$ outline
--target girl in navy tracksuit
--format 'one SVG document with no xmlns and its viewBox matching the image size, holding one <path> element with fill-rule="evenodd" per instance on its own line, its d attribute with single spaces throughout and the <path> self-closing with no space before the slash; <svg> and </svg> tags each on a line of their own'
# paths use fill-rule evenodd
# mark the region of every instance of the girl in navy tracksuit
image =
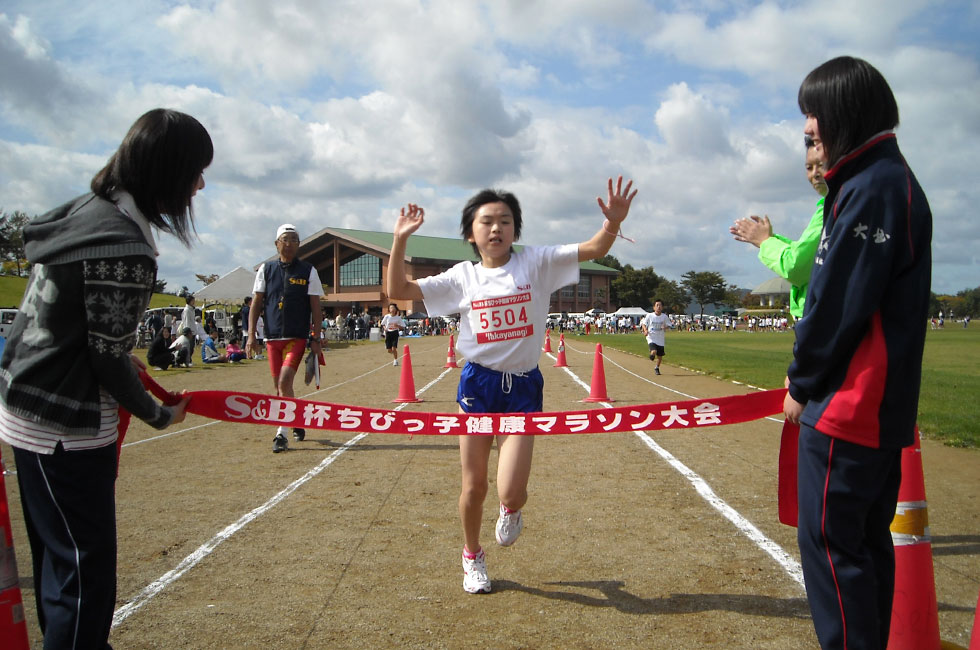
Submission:
<svg viewBox="0 0 980 650">
<path fill-rule="evenodd" d="M 824 228 L 814 264 L 804 317 L 797 327 L 793 361 L 788 372 L 788 393 L 784 406 L 787 418 L 801 425 L 799 453 L 799 543 L 808 598 L 818 639 L 824 648 L 886 648 L 889 631 L 894 583 L 894 554 L 889 526 L 894 516 L 901 476 L 901 448 L 913 444 L 930 285 L 932 216 L 925 196 L 900 152 L 893 129 L 898 123 L 898 109 L 888 84 L 877 70 L 861 59 L 842 57 L 824 63 L 807 76 L 799 91 L 799 105 L 806 118 L 805 133 L 825 155 L 829 192 L 825 200 Z"/>
</svg>

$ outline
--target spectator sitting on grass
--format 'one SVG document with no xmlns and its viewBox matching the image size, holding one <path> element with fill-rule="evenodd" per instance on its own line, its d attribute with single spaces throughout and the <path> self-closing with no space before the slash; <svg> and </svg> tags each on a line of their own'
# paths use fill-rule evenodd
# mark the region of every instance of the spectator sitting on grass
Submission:
<svg viewBox="0 0 980 650">
<path fill-rule="evenodd" d="M 215 338 L 217 334 L 216 328 L 212 328 L 208 333 L 201 348 L 201 354 L 203 363 L 207 364 L 216 363 L 224 363 L 228 361 L 226 356 L 218 352 L 215 342 Z"/>
<path fill-rule="evenodd" d="M 147 360 L 150 366 L 159 370 L 165 370 L 174 364 L 174 355 L 169 349 L 171 341 L 171 333 L 169 329 L 161 326 L 160 330 L 156 334 L 150 344 L 147 354 Z"/>
<path fill-rule="evenodd" d="M 170 344 L 170 349 L 174 351 L 175 355 L 175 360 L 174 367 L 187 367 L 192 365 L 191 359 L 194 345 L 193 341 L 194 339 L 193 332 L 190 327 L 184 327 L 181 335 Z"/>
<path fill-rule="evenodd" d="M 240 346 L 240 339 L 237 337 L 232 337 L 226 347 L 226 356 L 228 361 L 232 363 L 237 363 L 247 358 L 246 354 Z"/>
</svg>

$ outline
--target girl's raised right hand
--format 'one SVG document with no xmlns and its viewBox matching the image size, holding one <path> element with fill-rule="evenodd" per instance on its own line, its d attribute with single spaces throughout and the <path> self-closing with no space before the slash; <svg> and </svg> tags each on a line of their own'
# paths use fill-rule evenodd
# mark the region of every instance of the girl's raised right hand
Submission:
<svg viewBox="0 0 980 650">
<path fill-rule="evenodd" d="M 417 231 L 424 221 L 424 208 L 415 204 L 408 204 L 406 212 L 406 207 L 402 207 L 394 228 L 394 235 L 397 237 L 407 237 Z"/>
</svg>

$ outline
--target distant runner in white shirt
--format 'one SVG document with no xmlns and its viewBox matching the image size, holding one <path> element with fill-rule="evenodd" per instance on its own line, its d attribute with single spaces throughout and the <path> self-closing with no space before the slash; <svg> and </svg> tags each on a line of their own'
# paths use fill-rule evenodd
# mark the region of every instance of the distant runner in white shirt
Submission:
<svg viewBox="0 0 980 650">
<path fill-rule="evenodd" d="M 485 189 L 470 199 L 462 211 L 461 230 L 481 262 L 463 262 L 438 275 L 416 280 L 407 279 L 404 264 L 407 239 L 423 224 L 424 210 L 413 203 L 402 209 L 395 225 L 387 277 L 389 295 L 396 299 L 423 300 L 429 316 L 460 314 L 459 348 L 468 362 L 461 373 L 457 399 L 462 413 L 537 413 L 543 409 L 543 378 L 537 364 L 541 353 L 540 338 L 545 326 L 551 292 L 579 282 L 579 263 L 606 255 L 614 242 L 636 193 L 630 180 L 624 188 L 621 176 L 614 189 L 612 178 L 608 182 L 608 203 L 596 199 L 606 220 L 590 240 L 578 244 L 544 247 L 526 247 L 516 252 L 511 245 L 521 237 L 522 215 L 518 199 L 511 193 Z M 488 464 L 495 436 L 498 447 L 497 487 L 500 504 L 495 536 L 500 546 L 514 544 L 523 527 L 521 508 L 526 504 L 534 436 L 498 435 L 460 435 L 462 490 L 458 504 L 465 539 L 462 556 L 464 590 L 470 593 L 489 593 L 491 585 L 480 540 L 483 506 L 488 490 Z"/>
<path fill-rule="evenodd" d="M 399 314 L 398 306 L 392 302 L 388 307 L 389 313 L 384 316 L 381 321 L 380 326 L 385 333 L 385 344 L 387 352 L 393 356 L 393 366 L 399 366 L 397 349 L 400 331 L 405 328 L 405 323 L 403 319 Z"/>
<path fill-rule="evenodd" d="M 649 357 L 651 361 L 655 361 L 655 374 L 659 376 L 662 359 L 665 354 L 665 333 L 670 323 L 669 317 L 662 312 L 663 304 L 661 300 L 657 299 L 654 304 L 654 312 L 647 314 L 641 322 L 641 329 L 647 340 L 650 352 Z"/>
</svg>

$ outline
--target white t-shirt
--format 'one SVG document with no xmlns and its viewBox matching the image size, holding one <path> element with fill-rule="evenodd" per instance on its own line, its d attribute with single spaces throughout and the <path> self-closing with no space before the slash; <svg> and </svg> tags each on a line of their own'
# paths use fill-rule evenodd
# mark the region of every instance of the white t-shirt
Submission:
<svg viewBox="0 0 980 650">
<path fill-rule="evenodd" d="M 647 332 L 646 338 L 649 343 L 656 344 L 660 346 L 665 346 L 665 331 L 669 325 L 669 316 L 663 312 L 659 316 L 652 312 L 643 317 L 642 325 L 646 326 Z"/>
<path fill-rule="evenodd" d="M 405 323 L 400 315 L 396 315 L 386 314 L 382 319 L 380 325 L 381 329 L 385 331 L 397 331 L 405 327 Z"/>
<path fill-rule="evenodd" d="M 539 247 L 528 246 L 512 254 L 507 264 L 498 268 L 486 268 L 481 263 L 461 262 L 439 275 L 418 279 L 428 314 L 446 316 L 460 313 L 460 332 L 457 343 L 460 354 L 468 360 L 491 369 L 508 372 L 525 372 L 537 367 L 552 291 L 579 282 L 578 244 L 568 244 L 559 246 Z"/>
<path fill-rule="evenodd" d="M 196 319 L 196 312 L 194 307 L 186 303 L 182 313 L 181 329 L 189 327 L 195 336 L 200 336 L 204 334 L 204 330 L 200 323 Z"/>
</svg>

